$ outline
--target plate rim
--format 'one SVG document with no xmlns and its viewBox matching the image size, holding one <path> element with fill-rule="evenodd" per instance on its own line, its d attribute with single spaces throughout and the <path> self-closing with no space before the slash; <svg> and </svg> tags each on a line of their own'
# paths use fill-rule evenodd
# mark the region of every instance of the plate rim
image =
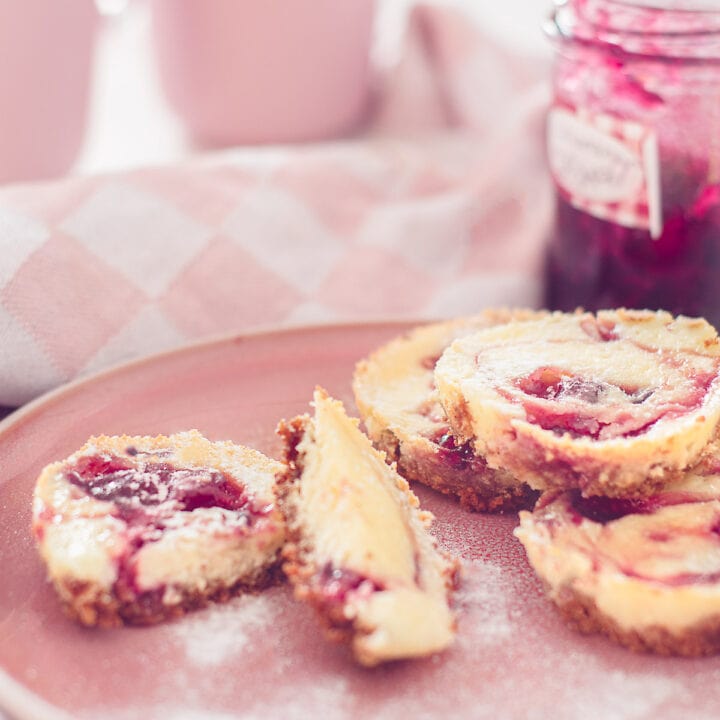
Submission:
<svg viewBox="0 0 720 720">
<path fill-rule="evenodd" d="M 433 321 L 419 319 L 396 317 L 389 318 L 321 323 L 312 323 L 288 326 L 271 326 L 237 332 L 223 333 L 194 340 L 163 350 L 122 361 L 88 374 L 77 377 L 45 392 L 17 408 L 0 421 L 0 440 L 16 425 L 31 418 L 39 409 L 83 388 L 131 369 L 154 363 L 169 357 L 192 352 L 202 349 L 240 341 L 275 336 L 284 336 L 326 331 L 354 330 L 387 327 L 397 327 L 398 332 Z"/>
<path fill-rule="evenodd" d="M 19 681 L 11 677 L 4 669 L 0 667 L 0 718 L 10 720 L 72 720 L 72 716 L 39 696 Z"/>
</svg>

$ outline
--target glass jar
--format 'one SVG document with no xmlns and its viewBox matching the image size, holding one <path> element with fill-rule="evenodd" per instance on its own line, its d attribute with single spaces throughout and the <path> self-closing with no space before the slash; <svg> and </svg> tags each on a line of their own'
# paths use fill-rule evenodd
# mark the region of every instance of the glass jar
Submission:
<svg viewBox="0 0 720 720">
<path fill-rule="evenodd" d="M 556 221 L 548 252 L 546 302 L 553 309 L 624 307 L 658 309 L 706 318 L 720 327 L 720 2 L 716 0 L 559 0 L 547 30 L 555 45 L 554 98 L 548 117 L 548 158 L 557 193 Z"/>
</svg>

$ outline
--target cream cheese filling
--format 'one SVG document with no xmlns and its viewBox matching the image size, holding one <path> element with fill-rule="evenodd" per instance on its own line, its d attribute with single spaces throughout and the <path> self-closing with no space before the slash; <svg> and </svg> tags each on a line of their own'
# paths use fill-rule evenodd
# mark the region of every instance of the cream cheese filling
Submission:
<svg viewBox="0 0 720 720">
<path fill-rule="evenodd" d="M 331 559 L 335 567 L 345 567 L 377 579 L 391 578 L 402 583 L 413 584 L 415 572 L 415 544 L 405 516 L 391 487 L 382 479 L 387 472 L 386 464 L 369 446 L 359 447 L 361 436 L 357 427 L 338 406 L 328 401 L 317 402 L 313 438 L 306 437 L 297 449 L 304 455 L 304 469 L 301 490 L 302 501 L 301 520 L 303 526 L 312 528 L 315 551 L 319 556 Z"/>
<path fill-rule="evenodd" d="M 45 529 L 40 549 L 53 577 L 81 582 L 90 582 L 109 591 L 117 578 L 118 564 L 116 559 L 124 550 L 125 544 L 121 537 L 125 524 L 110 516 L 90 518 L 74 518 L 62 523 L 51 523 Z"/>
<path fill-rule="evenodd" d="M 297 504 L 298 522 L 308 537 L 316 563 L 351 570 L 380 584 L 383 589 L 364 596 L 349 597 L 346 613 L 359 631 L 353 644 L 358 657 L 368 664 L 394 658 L 426 654 L 448 646 L 454 635 L 454 621 L 448 605 L 445 577 L 446 561 L 437 553 L 414 507 L 418 500 L 407 491 L 407 484 L 388 465 L 345 412 L 341 403 L 315 392 L 315 416 L 297 450 L 303 457 L 303 471 Z"/>
<path fill-rule="evenodd" d="M 186 525 L 165 531 L 159 540 L 145 544 L 136 554 L 136 582 L 140 590 L 150 590 L 163 585 L 203 591 L 214 585 L 230 585 L 242 578 L 248 578 L 267 567 L 273 560 L 283 541 L 283 534 L 279 526 L 269 525 L 263 533 L 240 534 L 236 532 L 203 530 L 201 518 L 197 517 Z M 193 515 L 218 515 L 225 512 L 216 508 L 194 510 Z"/>
</svg>

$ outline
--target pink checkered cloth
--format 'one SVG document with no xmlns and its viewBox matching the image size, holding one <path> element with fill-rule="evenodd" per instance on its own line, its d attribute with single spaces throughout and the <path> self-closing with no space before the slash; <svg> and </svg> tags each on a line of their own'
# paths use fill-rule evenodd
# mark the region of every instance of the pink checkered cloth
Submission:
<svg viewBox="0 0 720 720">
<path fill-rule="evenodd" d="M 198 158 L 183 165 L 0 189 L 0 405 L 17 405 L 63 382 L 117 362 L 207 336 L 261 327 L 386 317 L 428 318 L 468 313 L 489 305 L 534 305 L 539 302 L 542 249 L 550 215 L 550 185 L 544 169 L 542 123 L 548 84 L 545 66 L 503 47 L 456 10 L 422 7 L 413 14 L 402 60 L 389 76 L 366 138 L 311 146 L 233 150 Z"/>
</svg>

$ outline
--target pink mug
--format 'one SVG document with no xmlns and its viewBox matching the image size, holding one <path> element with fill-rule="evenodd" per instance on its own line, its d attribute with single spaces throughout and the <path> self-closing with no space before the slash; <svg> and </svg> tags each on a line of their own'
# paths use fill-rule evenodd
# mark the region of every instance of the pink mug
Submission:
<svg viewBox="0 0 720 720">
<path fill-rule="evenodd" d="M 152 0 L 155 44 L 162 83 L 170 104 L 183 120 L 193 138 L 204 145 L 298 141 L 332 137 L 350 132 L 362 122 L 368 109 L 371 82 L 370 55 L 375 0 Z"/>
<path fill-rule="evenodd" d="M 64 173 L 71 167 L 82 142 L 85 129 L 92 56 L 97 15 L 93 0 L 0 0 L 0 147 L 0 183 L 51 177 Z"/>
</svg>

